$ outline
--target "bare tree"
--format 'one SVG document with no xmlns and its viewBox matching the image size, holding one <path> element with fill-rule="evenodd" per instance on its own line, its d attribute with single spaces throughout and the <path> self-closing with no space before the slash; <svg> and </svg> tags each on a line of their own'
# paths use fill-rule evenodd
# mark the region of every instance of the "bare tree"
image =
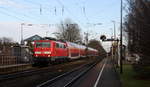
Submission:
<svg viewBox="0 0 150 87">
<path fill-rule="evenodd" d="M 67 19 L 63 22 L 61 22 L 59 26 L 58 25 L 59 31 L 54 33 L 56 34 L 55 35 L 57 39 L 61 39 L 72 42 L 77 42 L 82 41 L 82 38 L 80 33 L 80 29 L 78 25 L 79 24 L 77 24 L 73 22 L 69 19 Z"/>
<path fill-rule="evenodd" d="M 141 67 L 145 67 L 143 68 L 139 68 L 142 69 L 137 71 L 139 71 L 143 70 L 142 72 L 146 72 L 145 69 L 146 70 L 145 66 L 149 66 L 150 64 L 150 39 L 149 41 L 150 35 L 150 29 L 149 31 L 150 27 L 150 1 L 148 0 L 128 0 L 128 4 L 129 6 L 128 11 L 128 15 L 126 17 L 124 25 L 125 32 L 127 33 L 128 37 L 128 44 L 130 53 L 135 54 L 137 54 L 139 57 L 140 58 L 138 62 L 138 68 Z"/>
<path fill-rule="evenodd" d="M 4 44 L 11 43 L 13 42 L 12 38 L 7 37 L 3 37 L 2 40 L 2 41 Z"/>
<path fill-rule="evenodd" d="M 8 37 L 3 37 L 1 38 L 0 39 L 0 49 L 1 53 L 8 55 L 9 54 L 10 56 L 11 52 L 11 46 L 15 44 L 13 41 L 13 39 Z"/>
<path fill-rule="evenodd" d="M 105 56 L 106 55 L 106 51 L 105 50 L 101 44 L 100 41 L 93 39 L 89 41 L 88 46 L 92 48 L 97 49 L 99 51 L 99 55 L 102 55 L 100 56 L 104 55 Z"/>
</svg>

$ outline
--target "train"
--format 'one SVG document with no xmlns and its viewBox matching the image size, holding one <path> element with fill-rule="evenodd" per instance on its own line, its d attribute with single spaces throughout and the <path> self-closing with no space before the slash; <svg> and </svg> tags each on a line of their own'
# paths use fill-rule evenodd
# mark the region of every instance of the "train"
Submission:
<svg viewBox="0 0 150 87">
<path fill-rule="evenodd" d="M 50 63 L 62 62 L 67 61 L 83 58 L 90 57 L 90 56 L 94 56 L 94 57 L 98 56 L 98 50 L 88 47 L 84 45 L 80 45 L 72 42 L 63 41 L 59 40 L 43 39 L 45 40 L 40 40 L 34 41 L 33 58 L 33 65 L 39 65 L 44 64 L 46 65 Z"/>
</svg>

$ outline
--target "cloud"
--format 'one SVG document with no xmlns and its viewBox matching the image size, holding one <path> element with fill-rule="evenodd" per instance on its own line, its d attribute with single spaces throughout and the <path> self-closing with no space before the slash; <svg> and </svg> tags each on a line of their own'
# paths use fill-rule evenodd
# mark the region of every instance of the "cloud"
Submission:
<svg viewBox="0 0 150 87">
<path fill-rule="evenodd" d="M 19 33 L 19 28 L 18 23 L 14 23 L 6 22 L 8 23 L 0 22 L 0 33 L 1 31 L 0 37 L 9 37 L 13 38 L 14 41 L 19 41 L 19 38 L 17 37 L 21 36 L 17 33 Z"/>
</svg>

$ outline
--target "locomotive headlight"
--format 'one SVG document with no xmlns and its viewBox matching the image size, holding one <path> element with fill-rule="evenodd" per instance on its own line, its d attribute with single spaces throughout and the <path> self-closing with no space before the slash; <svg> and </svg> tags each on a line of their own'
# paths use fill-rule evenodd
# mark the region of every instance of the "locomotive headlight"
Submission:
<svg viewBox="0 0 150 87">
<path fill-rule="evenodd" d="M 41 54 L 41 52 L 37 51 L 35 51 L 35 54 Z"/>
<path fill-rule="evenodd" d="M 47 56 L 50 57 L 50 55 Z"/>
<path fill-rule="evenodd" d="M 44 54 L 51 54 L 51 52 L 47 51 L 45 51 Z"/>
<path fill-rule="evenodd" d="M 38 57 L 38 55 L 34 56 L 37 57 Z"/>
</svg>

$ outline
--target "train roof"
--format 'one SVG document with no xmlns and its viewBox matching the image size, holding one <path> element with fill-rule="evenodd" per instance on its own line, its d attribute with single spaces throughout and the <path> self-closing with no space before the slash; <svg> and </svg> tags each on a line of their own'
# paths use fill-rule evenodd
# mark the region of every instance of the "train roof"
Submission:
<svg viewBox="0 0 150 87">
<path fill-rule="evenodd" d="M 86 49 L 87 47 L 85 45 L 81 45 L 74 43 L 70 42 L 66 42 L 69 46 L 79 48 Z M 99 51 L 95 49 L 93 49 L 95 48 L 88 47 L 89 50 L 95 51 Z"/>
</svg>

